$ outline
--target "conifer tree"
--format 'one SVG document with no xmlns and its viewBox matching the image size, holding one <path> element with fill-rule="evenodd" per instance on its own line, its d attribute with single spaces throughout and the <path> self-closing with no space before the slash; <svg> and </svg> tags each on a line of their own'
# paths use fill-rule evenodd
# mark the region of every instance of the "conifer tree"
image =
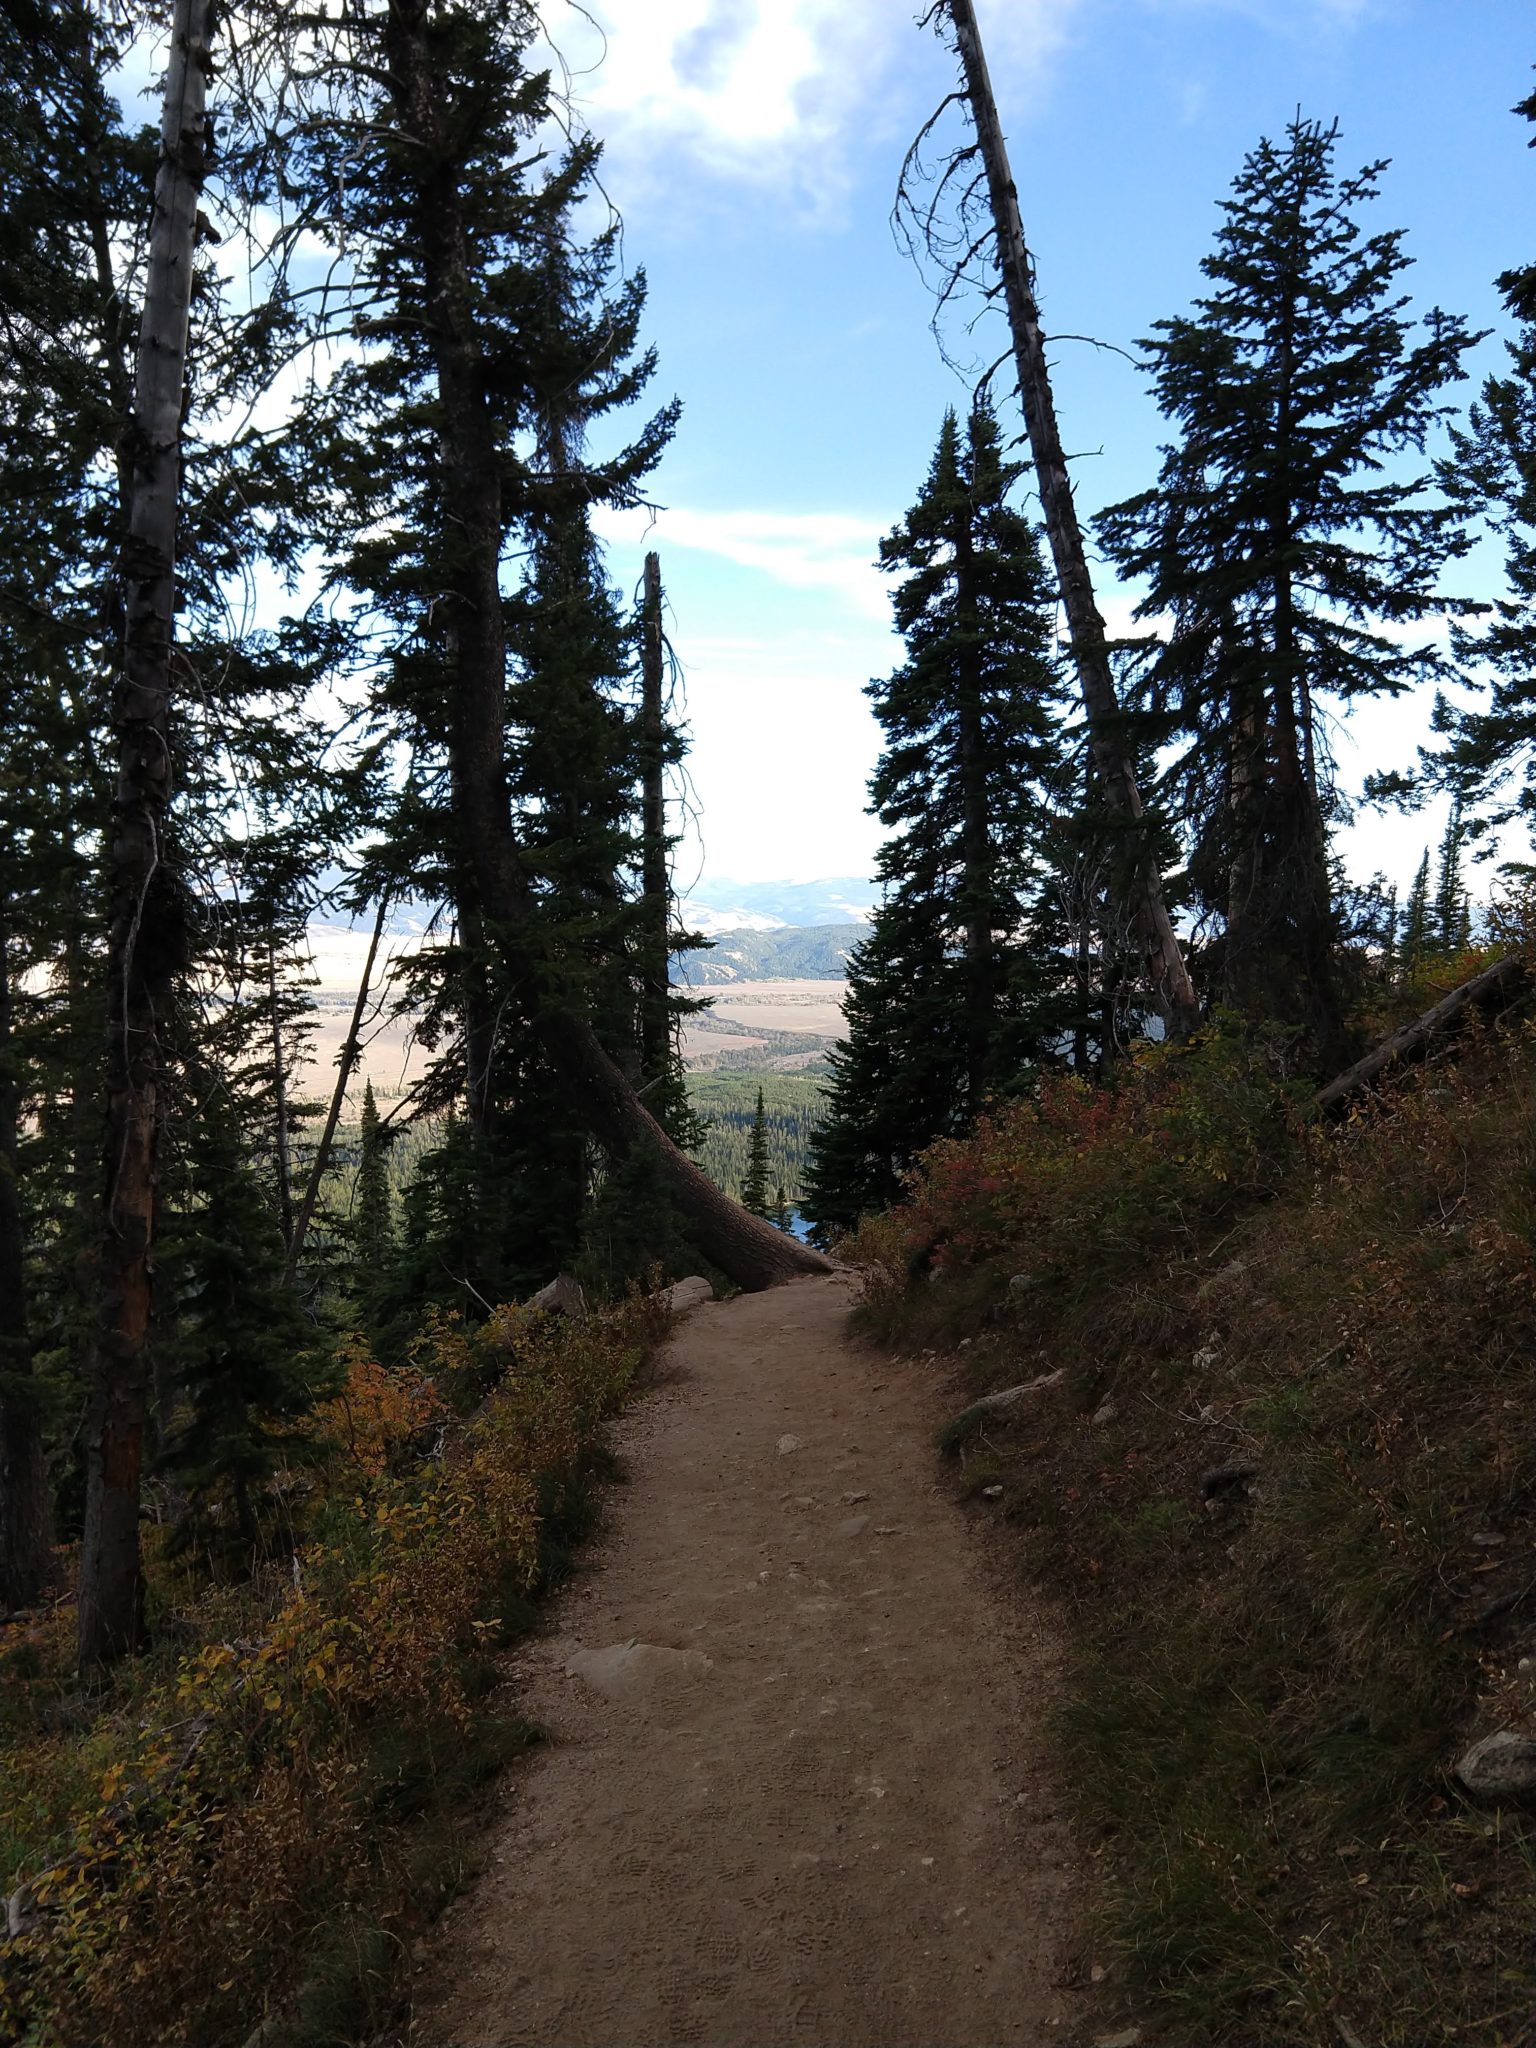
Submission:
<svg viewBox="0 0 1536 2048">
<path fill-rule="evenodd" d="M 1472 706 L 1439 700 L 1435 726 L 1449 741 L 1438 766 L 1458 797 L 1487 807 L 1469 829 L 1482 832 L 1521 816 L 1536 835 L 1536 262 L 1503 272 L 1497 281 L 1505 306 L 1517 323 L 1504 372 L 1487 378 L 1463 428 L 1452 428 L 1453 454 L 1439 472 L 1445 489 L 1471 517 L 1484 520 L 1503 546 L 1506 590 L 1480 630 L 1461 620 L 1452 623 L 1453 648 L 1470 679 L 1486 676 L 1486 701 Z M 1536 123 L 1536 93 L 1512 110 Z"/>
<path fill-rule="evenodd" d="M 171 1345 L 176 1373 L 176 1413 L 168 1418 L 166 1464 L 192 1496 L 192 1516 L 184 1535 L 204 1533 L 207 1510 L 228 1498 L 232 1529 L 247 1554 L 259 1541 L 263 1488 L 288 1448 L 283 1429 L 308 1410 L 326 1383 L 311 1353 L 312 1336 L 294 1298 L 280 1283 L 285 1250 L 272 1206 L 258 1181 L 241 1135 L 236 1107 L 213 1075 L 203 1074 L 206 1093 L 195 1121 L 189 1121 L 180 1206 L 165 1219 L 162 1265 L 174 1293 Z"/>
<path fill-rule="evenodd" d="M 616 1160 L 644 1155 L 713 1258 L 751 1287 L 821 1266 L 722 1198 L 655 1122 L 606 1043 L 577 962 L 547 947 L 538 888 L 524 867 L 508 749 L 508 625 L 501 572 L 512 539 L 544 488 L 591 503 L 633 504 L 672 427 L 666 407 L 618 455 L 561 476 L 540 409 L 549 330 L 538 294 L 547 288 L 549 242 L 569 195 L 531 176 L 545 158 L 532 142 L 554 116 L 548 77 L 527 63 L 538 19 L 520 0 L 464 0 L 437 13 L 415 0 L 392 0 L 378 14 L 347 16 L 307 90 L 329 96 L 305 110 L 303 186 L 321 223 L 341 194 L 344 213 L 328 229 L 352 251 L 348 308 L 376 341 L 346 385 L 359 407 L 336 415 L 329 494 L 344 474 L 349 502 L 337 523 L 345 575 L 392 637 L 393 697 L 410 719 L 424 786 L 439 791 L 438 832 L 415 871 L 431 865 L 456 896 L 460 946 L 475 983 L 467 1044 L 480 1046 L 501 999 L 515 992 L 565 1105 Z M 584 302 L 596 350 L 587 372 L 603 406 L 625 405 L 644 389 L 650 358 L 628 359 L 629 308 L 638 313 L 643 281 L 602 304 Z M 591 152 L 579 144 L 565 160 L 579 179 L 590 172 Z M 486 1068 L 472 1056 L 470 1094 Z"/>
<path fill-rule="evenodd" d="M 1021 471 L 1003 460 L 996 421 L 978 408 L 963 435 L 954 413 L 947 415 L 924 490 L 903 524 L 881 544 L 882 565 L 903 575 L 892 596 L 908 657 L 889 679 L 868 686 L 887 741 L 870 786 L 871 807 L 891 834 L 878 857 L 883 900 L 850 962 L 846 1041 L 833 1052 L 829 1115 L 813 1141 L 805 1208 L 823 1230 L 851 1224 L 862 1211 L 891 1203 L 916 1155 L 936 1138 L 964 1129 L 991 1092 L 1008 1089 L 1059 1045 L 1070 1011 L 1070 976 L 1053 937 L 1050 800 L 1068 778 L 1055 720 L 1061 687 L 1052 654 L 1051 599 L 1036 535 L 1007 497 Z"/>
<path fill-rule="evenodd" d="M 1422 963 L 1430 947 L 1432 934 L 1432 915 L 1430 893 L 1430 856 L 1426 848 L 1414 879 L 1405 909 L 1398 957 L 1403 974 L 1412 974 Z"/>
<path fill-rule="evenodd" d="M 1471 935 L 1471 908 L 1462 872 L 1462 859 L 1467 832 L 1460 798 L 1453 800 L 1439 851 L 1433 907 L 1433 930 L 1436 947 L 1448 954 L 1459 953 L 1469 944 Z"/>
<path fill-rule="evenodd" d="M 1323 1065 L 1340 1056 L 1343 1025 L 1332 965 L 1336 936 L 1326 840 L 1332 797 L 1318 702 L 1396 693 L 1446 672 L 1443 655 L 1392 630 L 1445 609 L 1438 574 L 1467 544 L 1455 512 L 1396 458 L 1418 454 L 1448 409 L 1440 397 L 1474 338 L 1461 319 L 1433 310 L 1415 331 L 1398 285 L 1409 263 L 1399 230 L 1363 232 L 1355 216 L 1376 197 L 1383 164 L 1341 177 L 1334 164 L 1338 129 L 1296 118 L 1279 144 L 1266 139 L 1246 158 L 1204 270 L 1210 287 L 1190 314 L 1160 322 L 1148 342 L 1155 397 L 1181 437 L 1166 450 L 1158 486 L 1104 514 L 1099 531 L 1122 569 L 1147 581 L 1143 616 L 1172 615 L 1172 634 L 1150 681 L 1155 737 L 1176 742 L 1189 826 L 1218 840 L 1224 852 L 1225 993 L 1236 1005 L 1305 1026 Z"/>
<path fill-rule="evenodd" d="M 366 1295 L 389 1264 L 394 1242 L 394 1227 L 386 1141 L 370 1080 L 365 1083 L 359 1135 L 359 1161 L 355 1185 L 352 1236 L 353 1254 L 360 1292 Z"/>
<path fill-rule="evenodd" d="M 741 1186 L 741 1202 L 754 1215 L 767 1217 L 769 1213 L 768 1183 L 769 1165 L 765 1103 L 763 1089 L 759 1085 L 749 1139 L 747 1163 Z"/>
</svg>

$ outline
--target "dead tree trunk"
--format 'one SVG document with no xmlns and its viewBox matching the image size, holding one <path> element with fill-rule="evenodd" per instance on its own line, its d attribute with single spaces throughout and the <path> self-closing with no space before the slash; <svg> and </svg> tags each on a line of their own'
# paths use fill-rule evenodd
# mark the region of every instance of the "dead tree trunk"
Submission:
<svg viewBox="0 0 1536 2048">
<path fill-rule="evenodd" d="M 12 1062 L 12 1017 L 9 924 L 4 896 L 0 893 L 0 1300 L 6 1305 L 0 1327 L 0 1612 L 30 1607 L 39 1601 L 48 1583 L 52 1543 L 51 1505 L 44 1461 L 42 1419 L 35 1376 L 27 1308 L 26 1251 L 18 1172 L 19 1092 Z"/>
<path fill-rule="evenodd" d="M 1372 1084 L 1393 1065 L 1423 1055 L 1435 1037 L 1471 1007 L 1488 1006 L 1516 992 L 1528 980 L 1529 970 L 1521 955 L 1509 955 L 1484 970 L 1454 990 L 1417 1019 L 1400 1027 L 1361 1059 L 1322 1088 L 1313 1098 L 1314 1108 L 1331 1113 L 1358 1092 Z"/>
<path fill-rule="evenodd" d="M 164 1027 L 180 954 L 180 923 L 165 850 L 170 786 L 169 720 L 183 398 L 198 200 L 207 164 L 206 83 L 210 68 L 211 0 L 176 0 L 129 439 L 128 535 L 123 560 L 125 647 L 111 706 L 119 769 L 108 836 L 111 912 L 108 959 L 107 1131 L 101 1309 L 87 1440 L 87 1489 L 79 1584 L 80 1667 L 91 1671 L 139 1647 L 144 1630 L 138 1522 L 147 1389 Z"/>
<path fill-rule="evenodd" d="M 444 533 L 453 537 L 446 572 L 455 661 L 450 712 L 450 774 L 462 845 L 469 849 L 484 915 L 512 982 L 530 992 L 533 1034 L 570 1100 L 606 1151 L 619 1158 L 649 1153 L 660 1189 L 677 1205 L 702 1253 L 745 1289 L 761 1289 L 803 1274 L 830 1271 L 829 1261 L 748 1213 L 717 1189 L 652 1118 L 584 1015 L 552 988 L 549 967 L 528 942 L 536 907 L 515 840 L 505 765 L 506 640 L 499 576 L 502 541 L 502 467 L 479 333 L 463 200 L 434 73 L 430 19 L 424 0 L 389 0 L 385 39 L 390 87 L 402 127 L 412 139 L 413 227 L 425 285 L 424 313 L 435 361 L 439 419 L 440 500 Z"/>
<path fill-rule="evenodd" d="M 288 1242 L 283 1275 L 284 1287 L 293 1283 L 325 1173 L 327 1169 L 349 1082 L 359 1056 L 362 1025 L 389 901 L 387 894 L 380 900 L 348 1032 L 338 1058 L 338 1071 L 327 1116 Z"/>
<path fill-rule="evenodd" d="M 294 1225 L 290 1116 L 288 1099 L 286 1056 L 282 1032 L 280 994 L 276 971 L 275 949 L 268 952 L 268 993 L 273 1062 L 275 1157 L 280 1230 L 285 1249 L 292 1241 Z"/>
<path fill-rule="evenodd" d="M 989 191 L 999 261 L 1023 407 L 1046 529 L 1058 580 L 1094 758 L 1111 806 L 1128 820 L 1137 838 L 1133 906 L 1142 935 L 1154 991 L 1169 1028 L 1182 1036 L 1197 1022 L 1198 1004 L 1162 894 L 1161 883 L 1145 840 L 1142 802 L 1120 728 L 1120 709 L 1101 615 L 1098 611 L 1055 411 L 1030 262 L 1017 197 L 972 0 L 940 0 L 952 24 Z"/>
<path fill-rule="evenodd" d="M 642 922 L 641 1069 L 647 1086 L 665 1081 L 672 1060 L 672 1016 L 669 987 L 670 887 L 665 806 L 665 773 L 663 592 L 658 554 L 651 552 L 645 556 L 643 609 L 641 741 L 642 751 Z"/>
</svg>

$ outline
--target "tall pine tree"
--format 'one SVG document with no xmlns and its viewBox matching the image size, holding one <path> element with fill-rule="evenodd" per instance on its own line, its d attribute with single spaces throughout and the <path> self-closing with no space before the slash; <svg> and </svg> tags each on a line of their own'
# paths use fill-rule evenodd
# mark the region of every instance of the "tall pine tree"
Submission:
<svg viewBox="0 0 1536 2048">
<path fill-rule="evenodd" d="M 1099 530 L 1121 569 L 1146 581 L 1142 616 L 1169 615 L 1172 633 L 1150 679 L 1155 738 L 1175 743 L 1191 833 L 1219 851 L 1220 886 L 1207 906 L 1224 922 L 1225 995 L 1239 1006 L 1304 1027 L 1321 1064 L 1338 1059 L 1344 1030 L 1334 972 L 1335 924 L 1326 836 L 1333 802 L 1318 703 L 1397 693 L 1446 671 L 1433 643 L 1414 644 L 1397 630 L 1445 609 L 1438 574 L 1467 545 L 1454 509 L 1430 494 L 1431 477 L 1407 465 L 1448 410 L 1441 396 L 1474 338 L 1460 319 L 1434 310 L 1418 330 L 1407 319 L 1399 281 L 1409 263 L 1399 230 L 1364 233 L 1355 216 L 1377 196 L 1382 163 L 1345 177 L 1336 170 L 1337 129 L 1297 118 L 1279 143 L 1266 139 L 1246 158 L 1204 269 L 1210 288 L 1189 314 L 1159 323 L 1148 342 L 1155 397 L 1181 438 L 1166 450 L 1158 486 L 1104 514 Z"/>
<path fill-rule="evenodd" d="M 1503 545 L 1507 589 L 1480 630 L 1453 621 L 1453 649 L 1469 673 L 1486 677 L 1485 701 L 1469 706 L 1442 699 L 1436 706 L 1436 725 L 1449 741 L 1439 764 L 1443 775 L 1461 799 L 1484 802 L 1485 813 L 1468 827 L 1477 833 L 1521 816 L 1536 837 L 1536 262 L 1503 272 L 1497 281 L 1506 308 L 1517 324 L 1504 372 L 1487 378 L 1463 428 L 1452 428 L 1453 455 L 1440 472 L 1445 488 L 1471 516 L 1485 521 Z M 1536 124 L 1535 92 L 1513 110 Z"/>
<path fill-rule="evenodd" d="M 850 960 L 846 1041 L 833 1055 L 829 1114 L 813 1143 L 804 1208 L 824 1233 L 892 1201 L 917 1154 L 934 1140 L 965 1128 L 992 1092 L 1007 1089 L 1058 1046 L 1068 1013 L 1067 970 L 1055 946 L 1044 940 L 1051 796 L 1068 779 L 1056 723 L 1061 684 L 1052 652 L 1052 600 L 1035 531 L 1007 500 L 1021 470 L 1004 460 L 996 420 L 978 408 L 963 431 L 953 412 L 946 416 L 928 478 L 913 510 L 881 546 L 881 565 L 900 576 L 891 601 L 908 656 L 891 677 L 868 686 L 887 743 L 870 785 L 871 807 L 891 835 L 878 857 L 883 896 L 868 936 Z"/>
</svg>

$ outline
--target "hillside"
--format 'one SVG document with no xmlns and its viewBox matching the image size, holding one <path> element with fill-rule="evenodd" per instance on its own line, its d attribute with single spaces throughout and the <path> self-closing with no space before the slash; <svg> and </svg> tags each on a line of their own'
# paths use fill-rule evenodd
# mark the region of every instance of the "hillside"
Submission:
<svg viewBox="0 0 1536 2048">
<path fill-rule="evenodd" d="M 1256 1040 L 1214 1035 L 1187 1054 L 1143 1053 L 1104 1095 L 1063 1079 L 931 1153 L 911 1206 L 865 1227 L 850 1251 L 866 1272 L 865 1324 L 907 1358 L 949 1352 L 979 1399 L 943 1432 L 959 1495 L 988 1518 L 1019 1589 L 1048 1588 L 1073 1643 L 1055 1727 L 1106 1884 L 1099 1931 L 1135 2007 L 1169 2021 L 1171 2040 L 1249 2047 L 1528 2043 L 1533 1990 L 1536 1745 L 1536 1454 L 1528 1367 L 1536 1337 L 1534 1025 L 1473 1030 L 1343 1123 L 1320 1122 Z"/>
<path fill-rule="evenodd" d="M 709 948 L 682 952 L 673 959 L 672 978 L 675 985 L 705 988 L 741 982 L 814 979 L 844 981 L 849 957 L 864 928 L 850 923 L 766 930 L 740 929 L 722 933 Z"/>
</svg>

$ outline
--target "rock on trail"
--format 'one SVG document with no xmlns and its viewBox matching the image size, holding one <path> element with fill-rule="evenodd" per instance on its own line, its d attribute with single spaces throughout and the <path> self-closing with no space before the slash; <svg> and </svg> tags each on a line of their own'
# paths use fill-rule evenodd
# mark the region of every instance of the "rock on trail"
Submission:
<svg viewBox="0 0 1536 2048">
<path fill-rule="evenodd" d="M 850 1286 L 840 1274 L 697 1308 L 671 1339 L 658 1387 L 618 1431 L 632 1483 L 610 1497 L 609 1529 L 544 1633 L 519 1652 L 511 1673 L 519 1710 L 548 1728 L 552 1742 L 506 1780 L 482 1843 L 482 1875 L 445 1918 L 418 1971 L 410 2039 L 415 2048 L 662 2048 L 695 2043 L 707 2048 L 996 2048 L 1082 2040 L 1079 1995 L 1064 1987 L 1074 1850 L 1038 1755 L 1037 1717 L 1052 1687 L 1053 1645 L 994 1594 L 965 1520 L 935 1488 L 931 1389 L 844 1341 Z"/>
</svg>

